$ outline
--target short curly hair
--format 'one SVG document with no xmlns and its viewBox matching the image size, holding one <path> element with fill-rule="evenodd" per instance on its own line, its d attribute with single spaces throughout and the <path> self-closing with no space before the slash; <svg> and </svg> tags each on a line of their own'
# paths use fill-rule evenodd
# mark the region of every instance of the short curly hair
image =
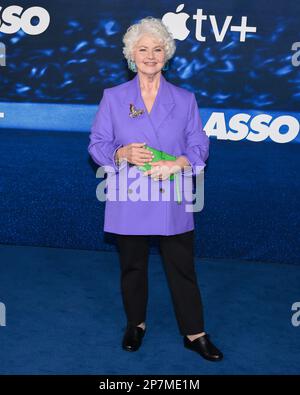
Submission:
<svg viewBox="0 0 300 395">
<path fill-rule="evenodd" d="M 176 48 L 175 40 L 172 35 L 167 26 L 163 23 L 161 19 L 149 16 L 142 19 L 137 23 L 130 26 L 127 30 L 123 37 L 123 42 L 125 46 L 123 48 L 123 53 L 127 61 L 132 60 L 133 49 L 135 45 L 142 35 L 146 34 L 150 34 L 152 36 L 157 37 L 158 40 L 161 41 L 164 47 L 167 61 L 174 55 Z"/>
</svg>

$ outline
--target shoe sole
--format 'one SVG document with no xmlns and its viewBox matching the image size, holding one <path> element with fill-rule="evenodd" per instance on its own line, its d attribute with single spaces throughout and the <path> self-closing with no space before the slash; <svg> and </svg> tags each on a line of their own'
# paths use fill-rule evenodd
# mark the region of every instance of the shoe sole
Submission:
<svg viewBox="0 0 300 395">
<path fill-rule="evenodd" d="M 184 347 L 189 350 L 192 351 L 196 352 L 199 355 L 203 358 L 209 361 L 215 362 L 219 362 L 222 361 L 223 357 L 223 355 L 221 358 L 215 359 L 211 359 L 201 354 L 197 351 L 192 348 L 191 349 L 188 345 L 184 344 Z"/>
<path fill-rule="evenodd" d="M 127 348 L 126 346 L 122 346 L 123 350 L 127 351 L 132 352 L 138 351 L 140 347 L 136 348 Z"/>
</svg>

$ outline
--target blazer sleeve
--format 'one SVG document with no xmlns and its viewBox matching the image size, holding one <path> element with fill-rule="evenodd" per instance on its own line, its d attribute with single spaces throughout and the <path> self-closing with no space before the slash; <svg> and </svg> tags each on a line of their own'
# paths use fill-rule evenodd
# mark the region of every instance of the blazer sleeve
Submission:
<svg viewBox="0 0 300 395">
<path fill-rule="evenodd" d="M 185 150 L 182 155 L 186 157 L 192 169 L 184 170 L 183 175 L 189 176 L 198 175 L 201 171 L 206 165 L 205 162 L 209 155 L 209 139 L 203 129 L 201 120 L 196 99 L 194 92 L 191 95 L 188 120 L 186 129 L 185 130 Z"/>
<path fill-rule="evenodd" d="M 118 165 L 115 160 L 115 154 L 118 148 L 122 147 L 122 144 L 118 144 L 116 141 L 113 130 L 113 125 L 109 102 L 107 90 L 104 89 L 102 98 L 100 102 L 91 128 L 90 141 L 88 147 L 88 152 L 96 163 L 101 166 L 104 166 L 107 172 L 117 172 L 126 165 L 126 160 L 124 160 Z"/>
</svg>

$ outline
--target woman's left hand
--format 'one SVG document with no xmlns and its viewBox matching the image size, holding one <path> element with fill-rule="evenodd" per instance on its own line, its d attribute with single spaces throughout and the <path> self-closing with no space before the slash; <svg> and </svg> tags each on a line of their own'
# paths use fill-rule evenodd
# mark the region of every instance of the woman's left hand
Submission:
<svg viewBox="0 0 300 395">
<path fill-rule="evenodd" d="M 152 169 L 148 170 L 143 173 L 144 176 L 149 175 L 156 180 L 163 180 L 167 179 L 170 175 L 180 171 L 181 167 L 175 161 L 163 160 L 159 160 L 161 161 L 151 162 Z"/>
</svg>

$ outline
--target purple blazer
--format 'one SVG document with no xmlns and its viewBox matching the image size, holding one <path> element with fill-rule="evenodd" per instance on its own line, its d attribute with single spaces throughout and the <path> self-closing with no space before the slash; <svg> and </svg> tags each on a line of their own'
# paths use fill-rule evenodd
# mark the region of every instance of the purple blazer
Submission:
<svg viewBox="0 0 300 395">
<path fill-rule="evenodd" d="M 189 177 L 191 182 L 193 176 L 199 174 L 205 166 L 205 162 L 209 153 L 209 139 L 203 130 L 196 99 L 194 93 L 169 83 L 161 73 L 159 89 L 154 104 L 149 114 L 141 95 L 138 73 L 132 80 L 104 90 L 91 130 L 88 151 L 92 158 L 98 165 L 103 166 L 108 175 L 106 182 L 108 192 L 115 192 L 117 198 L 110 200 L 106 196 L 105 203 L 104 231 L 121 234 L 144 235 L 172 235 L 194 230 L 194 213 L 186 211 L 186 202 L 191 206 L 192 183 L 184 183 L 183 177 Z M 182 203 L 178 205 L 174 188 L 174 181 L 166 180 L 156 181 L 149 176 L 144 176 L 136 167 L 124 160 L 118 167 L 114 160 L 115 153 L 118 148 L 134 142 L 146 144 L 175 156 L 186 156 L 192 169 L 179 172 Z M 137 181 L 147 187 L 148 194 L 146 199 L 134 199 Z M 144 110 L 144 113 L 136 117 L 130 117 L 130 104 L 134 104 L 135 108 Z M 159 199 L 155 201 L 150 197 L 151 187 L 158 191 Z M 121 174 L 126 183 L 119 185 Z M 133 167 L 136 173 L 135 179 L 130 172 Z"/>
</svg>

